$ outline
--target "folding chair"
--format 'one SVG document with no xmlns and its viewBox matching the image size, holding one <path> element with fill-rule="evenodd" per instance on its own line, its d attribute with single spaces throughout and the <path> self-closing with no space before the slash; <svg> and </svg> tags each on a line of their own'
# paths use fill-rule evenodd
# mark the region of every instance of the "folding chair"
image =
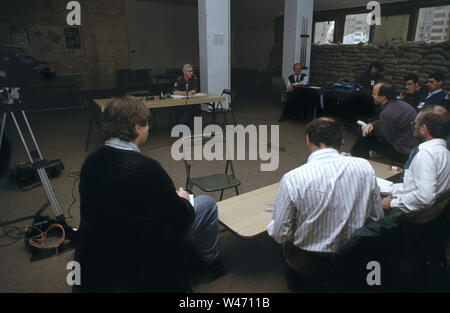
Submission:
<svg viewBox="0 0 450 313">
<path fill-rule="evenodd" d="M 186 188 L 191 190 L 193 186 L 196 186 L 205 192 L 210 192 L 221 191 L 220 200 L 222 200 L 224 189 L 235 188 L 236 194 L 239 194 L 238 187 L 241 182 L 236 177 L 234 168 L 231 160 L 227 157 L 225 171 L 224 173 L 217 173 L 205 176 L 197 177 L 191 177 L 191 165 L 188 160 L 191 160 L 191 150 L 196 149 L 193 147 L 201 145 L 203 152 L 203 147 L 205 143 L 210 144 L 222 144 L 226 151 L 230 151 L 226 147 L 226 143 L 221 132 L 217 132 L 214 136 L 208 137 L 201 135 L 183 137 L 182 142 L 183 152 L 183 156 L 186 172 Z M 231 175 L 228 174 L 228 168 L 231 168 Z"/>
<path fill-rule="evenodd" d="M 234 113 L 232 110 L 231 105 L 232 100 L 235 98 L 236 92 L 236 91 L 228 89 L 223 89 L 221 96 L 225 94 L 230 96 L 228 107 L 229 108 L 224 108 L 222 102 L 218 102 L 217 105 L 214 110 L 214 103 L 208 103 L 208 106 L 212 108 L 210 109 L 215 111 L 215 113 L 213 114 L 222 113 L 224 118 L 225 124 L 229 124 L 228 123 L 226 116 L 227 113 L 231 113 L 233 119 L 234 125 L 237 125 Z"/>
</svg>

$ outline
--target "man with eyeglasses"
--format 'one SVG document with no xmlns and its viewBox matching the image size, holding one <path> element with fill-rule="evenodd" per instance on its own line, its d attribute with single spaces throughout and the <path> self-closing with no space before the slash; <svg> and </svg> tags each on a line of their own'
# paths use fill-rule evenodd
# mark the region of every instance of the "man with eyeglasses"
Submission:
<svg viewBox="0 0 450 313">
<path fill-rule="evenodd" d="M 416 223 L 425 223 L 432 220 L 440 214 L 445 207 L 446 202 L 435 204 L 436 200 L 443 194 L 450 191 L 450 153 L 447 147 L 446 140 L 449 134 L 449 116 L 443 107 L 435 106 L 428 106 L 419 112 L 412 124 L 414 129 L 413 135 L 420 142 L 419 146 L 412 150 L 409 158 L 405 165 L 403 183 L 394 184 L 390 186 L 381 188 L 382 194 L 391 196 L 383 199 L 383 209 L 388 210 L 394 207 L 397 207 L 409 214 Z"/>
<path fill-rule="evenodd" d="M 199 91 L 198 80 L 194 73 L 193 66 L 187 63 L 182 67 L 183 74 L 176 79 L 173 86 L 173 95 L 185 96 L 190 97 L 195 95 Z M 175 113 L 176 122 L 184 124 L 191 124 L 194 114 L 191 107 L 177 107 Z"/>
<path fill-rule="evenodd" d="M 176 95 L 194 96 L 199 90 L 198 86 L 198 82 L 197 78 L 194 73 L 193 67 L 191 64 L 185 63 L 182 70 L 184 75 L 179 76 L 176 80 L 173 86 L 173 94 Z"/>
</svg>

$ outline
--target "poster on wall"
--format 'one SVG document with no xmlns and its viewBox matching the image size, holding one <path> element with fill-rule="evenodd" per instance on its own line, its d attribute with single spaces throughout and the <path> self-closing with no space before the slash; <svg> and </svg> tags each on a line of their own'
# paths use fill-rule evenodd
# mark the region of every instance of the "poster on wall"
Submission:
<svg viewBox="0 0 450 313">
<path fill-rule="evenodd" d="M 29 44 L 28 33 L 26 29 L 24 28 L 12 26 L 10 28 L 11 41 L 12 45 L 27 49 L 30 47 Z"/>
<path fill-rule="evenodd" d="M 81 44 L 80 37 L 79 28 L 71 28 L 65 27 L 64 30 L 66 42 L 66 45 L 67 49 L 81 49 Z"/>
</svg>

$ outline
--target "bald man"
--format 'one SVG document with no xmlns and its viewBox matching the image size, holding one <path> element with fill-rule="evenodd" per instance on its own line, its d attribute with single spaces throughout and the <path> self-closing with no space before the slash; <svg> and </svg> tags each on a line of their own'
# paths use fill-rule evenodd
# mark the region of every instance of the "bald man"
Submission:
<svg viewBox="0 0 450 313">
<path fill-rule="evenodd" d="M 450 153 L 447 147 L 446 140 L 449 134 L 449 115 L 443 107 L 437 106 L 430 106 L 424 108 L 416 117 L 413 124 L 414 130 L 413 135 L 420 143 L 418 147 L 412 150 L 409 158 L 405 165 L 405 173 L 403 183 L 395 184 L 388 187 L 382 187 L 381 192 L 392 196 L 383 199 L 383 209 L 389 210 L 393 207 L 397 207 L 404 211 L 418 223 L 425 223 L 430 221 L 437 217 L 445 207 L 446 203 L 442 203 L 436 204 L 436 200 L 442 195 L 450 191 Z"/>
</svg>

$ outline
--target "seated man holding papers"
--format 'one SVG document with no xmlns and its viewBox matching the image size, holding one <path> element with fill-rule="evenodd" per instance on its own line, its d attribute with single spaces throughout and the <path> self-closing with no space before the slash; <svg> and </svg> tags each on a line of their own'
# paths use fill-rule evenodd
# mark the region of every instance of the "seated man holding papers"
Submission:
<svg viewBox="0 0 450 313">
<path fill-rule="evenodd" d="M 446 140 L 449 133 L 449 118 L 448 113 L 444 114 L 436 113 L 437 106 L 430 106 L 424 108 L 417 116 L 414 122 L 414 137 L 422 143 L 418 147 L 411 151 L 410 156 L 405 166 L 403 183 L 395 184 L 388 186 L 381 187 L 381 191 L 384 195 L 389 194 L 392 196 L 383 199 L 383 207 L 386 211 L 393 207 L 397 207 L 409 214 L 416 223 L 425 223 L 432 220 L 440 214 L 445 206 L 446 202 L 435 205 L 436 200 L 442 195 L 450 191 L 450 153 L 447 147 Z"/>
</svg>

